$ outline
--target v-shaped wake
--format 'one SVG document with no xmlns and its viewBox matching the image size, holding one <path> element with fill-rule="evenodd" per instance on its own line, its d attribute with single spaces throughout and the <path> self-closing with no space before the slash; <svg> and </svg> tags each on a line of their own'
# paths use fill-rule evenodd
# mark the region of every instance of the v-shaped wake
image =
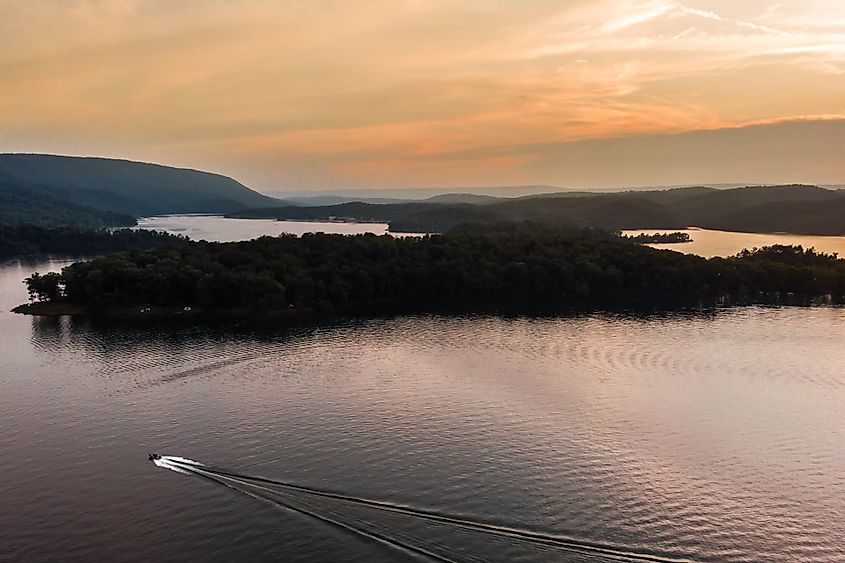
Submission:
<svg viewBox="0 0 845 563">
<path fill-rule="evenodd" d="M 158 456 L 152 453 L 149 458 L 158 466 L 180 473 L 202 477 L 258 499 L 272 503 L 412 554 L 439 561 L 456 561 L 437 552 L 450 550 L 444 546 L 437 546 L 437 551 L 414 544 L 395 536 L 403 534 L 394 530 L 373 531 L 373 522 L 365 522 L 369 527 L 361 526 L 359 522 L 350 522 L 342 515 L 324 505 L 320 506 L 320 501 L 337 501 L 345 505 L 366 508 L 382 513 L 387 513 L 486 534 L 513 541 L 526 542 L 536 546 L 600 557 L 605 560 L 628 561 L 646 561 L 662 563 L 679 563 L 687 560 L 630 550 L 623 547 L 593 543 L 572 538 L 452 515 L 384 501 L 359 497 L 256 476 L 245 475 L 219 468 L 207 466 L 194 460 L 176 456 Z M 481 560 L 473 556 L 462 553 L 463 560 Z M 423 538 L 414 538 L 426 543 Z"/>
</svg>

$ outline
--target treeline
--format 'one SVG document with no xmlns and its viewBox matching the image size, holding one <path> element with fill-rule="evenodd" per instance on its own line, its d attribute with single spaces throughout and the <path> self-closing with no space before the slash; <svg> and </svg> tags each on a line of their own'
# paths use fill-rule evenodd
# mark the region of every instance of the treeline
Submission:
<svg viewBox="0 0 845 563">
<path fill-rule="evenodd" d="M 707 259 L 635 245 L 627 242 L 541 233 L 521 233 L 394 238 L 389 236 L 312 234 L 301 236 L 264 237 L 250 242 L 228 243 L 195 242 L 107 256 L 65 267 L 61 274 L 30 278 L 32 297 L 103 312 L 135 310 L 151 307 L 213 311 L 368 313 L 390 306 L 406 310 L 540 307 L 550 309 L 573 305 L 701 303 L 727 298 L 737 302 L 768 300 L 787 295 L 809 297 L 831 295 L 840 301 L 845 293 L 845 260 L 799 247 L 781 246 L 747 252 L 735 257 Z"/>
<path fill-rule="evenodd" d="M 37 185 L 16 185 L 9 182 L 0 180 L 0 224 L 12 225 L 31 224 L 48 228 L 65 227 L 69 226 L 81 228 L 97 229 L 105 227 L 132 226 L 136 224 L 135 216 L 104 209 L 99 209 L 54 197 L 56 190 Z"/>
<path fill-rule="evenodd" d="M 565 226 L 557 226 L 527 221 L 503 222 L 492 224 L 467 222 L 456 226 L 448 230 L 445 235 L 452 237 L 463 236 L 469 236 L 520 237 L 525 236 L 534 237 L 538 236 L 562 238 L 573 238 L 599 240 L 629 240 L 621 235 L 621 232 L 589 227 Z"/>
<path fill-rule="evenodd" d="M 623 235 L 622 238 L 638 244 L 664 244 L 685 243 L 693 241 L 691 237 L 688 233 L 680 232 L 673 232 L 671 233 L 659 233 L 647 234 L 643 233 L 636 235 Z"/>
<path fill-rule="evenodd" d="M 0 258 L 38 254 L 91 255 L 135 249 L 148 249 L 185 241 L 185 237 L 155 231 L 126 229 L 110 230 L 91 230 L 72 228 L 49 229 L 33 225 L 0 225 Z"/>
</svg>

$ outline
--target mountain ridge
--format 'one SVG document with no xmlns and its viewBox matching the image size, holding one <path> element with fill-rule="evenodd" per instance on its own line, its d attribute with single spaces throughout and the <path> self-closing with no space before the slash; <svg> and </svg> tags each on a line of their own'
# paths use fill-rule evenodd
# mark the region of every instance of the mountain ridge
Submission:
<svg viewBox="0 0 845 563">
<path fill-rule="evenodd" d="M 178 168 L 159 164 L 100 157 L 83 157 L 29 153 L 0 153 L 0 176 L 6 183 L 21 187 L 38 186 L 55 197 L 79 205 L 136 216 L 172 213 L 207 212 L 224 213 L 246 208 L 280 203 L 276 199 L 260 194 L 228 176 L 189 168 Z"/>
<path fill-rule="evenodd" d="M 663 190 L 604 193 L 582 192 L 544 196 L 509 198 L 483 204 L 415 202 L 376 205 L 355 202 L 321 207 L 281 207 L 246 210 L 232 215 L 244 218 L 271 218 L 293 220 L 353 220 L 387 222 L 393 232 L 444 232 L 466 223 L 492 224 L 500 222 L 527 222 L 545 225 L 585 227 L 614 230 L 629 229 L 680 229 L 690 226 L 719 229 L 729 224 L 732 230 L 755 232 L 773 232 L 806 229 L 808 234 L 845 235 L 845 221 L 839 220 L 834 212 L 819 213 L 826 207 L 845 205 L 845 193 L 809 185 L 785 185 L 781 186 L 751 186 L 728 189 L 718 189 L 696 186 Z M 803 216 L 815 213 L 824 218 L 815 220 Z M 742 216 L 741 211 L 753 209 L 750 215 Z"/>
</svg>

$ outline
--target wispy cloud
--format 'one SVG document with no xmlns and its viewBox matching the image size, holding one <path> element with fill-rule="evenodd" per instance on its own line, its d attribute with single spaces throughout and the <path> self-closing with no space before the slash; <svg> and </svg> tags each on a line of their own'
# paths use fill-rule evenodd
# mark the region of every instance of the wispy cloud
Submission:
<svg viewBox="0 0 845 563">
<path fill-rule="evenodd" d="M 627 11 L 628 13 L 617 19 L 613 19 L 601 27 L 603 31 L 613 33 L 654 20 L 669 13 L 675 6 L 673 2 L 667 1 L 651 4 L 639 5 L 635 2 L 630 5 L 634 8 Z"/>
<path fill-rule="evenodd" d="M 445 185 L 469 178 L 490 157 L 489 169 L 516 176 L 540 160 L 530 153 L 538 144 L 737 127 L 755 123 L 843 115 L 845 103 L 845 3 L 822 0 L 749 1 L 721 0 L 593 0 L 512 2 L 377 0 L 274 2 L 263 0 L 170 1 L 162 0 L 69 0 L 8 3 L 0 20 L 0 149 L 111 154 L 200 166 L 224 163 L 263 185 L 292 182 L 339 184 L 389 178 L 393 182 L 441 179 Z"/>
</svg>

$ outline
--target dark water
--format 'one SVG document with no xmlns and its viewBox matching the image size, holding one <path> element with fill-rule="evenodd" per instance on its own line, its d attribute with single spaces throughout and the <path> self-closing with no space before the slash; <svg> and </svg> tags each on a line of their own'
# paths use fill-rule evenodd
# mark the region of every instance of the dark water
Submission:
<svg viewBox="0 0 845 563">
<path fill-rule="evenodd" d="M 711 312 L 650 315 L 599 314 L 564 318 L 402 317 L 289 328 L 224 325 L 99 324 L 81 320 L 28 318 L 6 312 L 26 298 L 20 279 L 50 265 L 5 263 L 0 274 L 0 560 L 25 561 L 408 561 L 408 554 L 214 483 L 154 467 L 145 459 L 148 451 L 179 455 L 240 472 L 568 538 L 576 545 L 598 545 L 638 555 L 705 561 L 844 561 L 845 555 L 845 308 L 741 308 Z M 314 509 L 382 530 L 455 561 L 591 561 L 616 559 L 578 549 L 564 550 L 314 499 Z"/>
</svg>

